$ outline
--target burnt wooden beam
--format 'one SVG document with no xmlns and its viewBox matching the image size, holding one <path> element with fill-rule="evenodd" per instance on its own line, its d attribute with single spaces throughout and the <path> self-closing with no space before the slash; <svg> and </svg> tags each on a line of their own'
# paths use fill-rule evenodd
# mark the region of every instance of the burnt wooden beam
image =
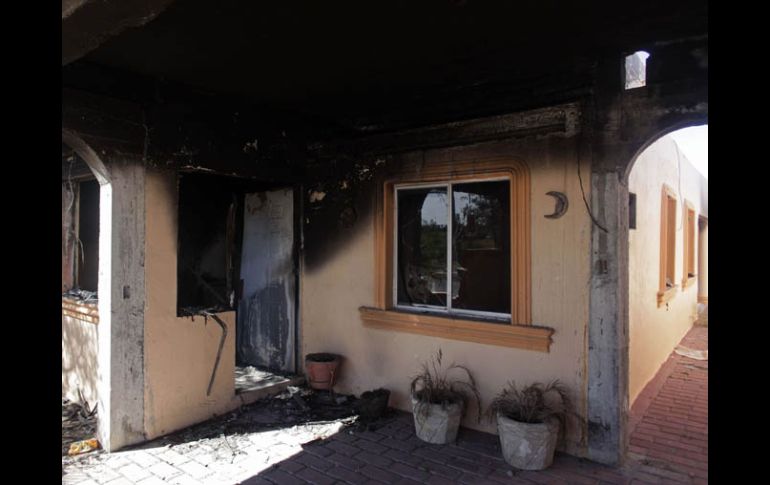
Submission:
<svg viewBox="0 0 770 485">
<path fill-rule="evenodd" d="M 340 153 L 352 153 L 366 155 L 373 155 L 468 144 L 500 139 L 550 134 L 565 136 L 573 136 L 579 132 L 580 103 L 566 103 L 560 105 L 504 115 L 461 121 L 390 133 L 374 135 L 353 139 L 313 144 L 309 150 L 320 158 L 332 157 Z"/>
<path fill-rule="evenodd" d="M 98 47 L 112 37 L 131 27 L 139 27 L 151 21 L 166 9 L 175 0 L 62 0 L 62 65 L 68 64 L 84 56 Z"/>
<path fill-rule="evenodd" d="M 147 166 L 192 172 L 199 171 L 231 176 L 247 177 L 266 181 L 292 183 L 302 175 L 305 158 L 305 136 L 302 129 L 288 123 L 278 123 L 274 126 L 269 125 L 269 118 L 246 106 L 237 109 L 229 105 L 217 106 L 216 99 L 201 99 L 187 98 L 164 103 L 136 102 L 69 88 L 63 89 L 62 127 L 76 133 L 104 159 L 126 156 L 144 161 Z"/>
</svg>

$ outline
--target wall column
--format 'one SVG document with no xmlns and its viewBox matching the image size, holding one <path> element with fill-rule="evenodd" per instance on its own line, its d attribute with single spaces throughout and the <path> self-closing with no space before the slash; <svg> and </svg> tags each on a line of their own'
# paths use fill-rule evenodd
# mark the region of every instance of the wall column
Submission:
<svg viewBox="0 0 770 485">
<path fill-rule="evenodd" d="M 100 189 L 100 207 L 99 316 L 100 320 L 98 336 L 99 404 L 98 414 L 100 443 L 109 452 L 144 440 L 144 254 L 145 248 L 144 167 L 141 161 L 116 160 L 108 164 L 109 183 L 102 183 Z"/>
<path fill-rule="evenodd" d="M 621 464 L 626 451 L 626 441 L 625 437 L 628 409 L 628 219 L 628 187 L 620 182 L 622 175 L 614 171 L 592 173 L 591 207 L 595 215 L 607 232 L 594 225 L 592 230 L 590 315 L 588 334 L 588 458 L 598 462 L 614 465 Z"/>
</svg>

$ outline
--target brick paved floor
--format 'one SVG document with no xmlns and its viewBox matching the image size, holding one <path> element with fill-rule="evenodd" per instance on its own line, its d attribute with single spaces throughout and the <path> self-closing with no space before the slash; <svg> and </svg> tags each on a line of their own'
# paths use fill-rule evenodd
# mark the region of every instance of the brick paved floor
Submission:
<svg viewBox="0 0 770 485">
<path fill-rule="evenodd" d="M 499 442 L 496 436 L 462 428 L 454 445 L 432 445 L 415 438 L 411 414 L 396 412 L 374 430 L 359 430 L 342 422 L 308 423 L 276 429 L 255 429 L 250 432 L 215 435 L 210 432 L 203 438 L 177 433 L 177 439 L 166 438 L 112 454 L 98 453 L 75 458 L 63 458 L 63 484 L 93 485 L 154 484 L 297 484 L 368 483 L 431 484 L 461 483 L 468 484 L 592 484 L 703 483 L 707 480 L 707 362 L 689 359 L 674 354 L 656 379 L 643 393 L 646 400 L 637 401 L 632 422 L 630 461 L 620 470 L 558 453 L 551 468 L 538 472 L 516 471 L 502 461 Z M 707 328 L 695 327 L 681 343 L 692 348 L 706 348 Z"/>
<path fill-rule="evenodd" d="M 708 360 L 701 361 L 679 355 L 673 352 L 658 374 L 642 392 L 632 408 L 629 428 L 631 433 L 629 455 L 632 462 L 655 467 L 668 471 L 660 474 L 679 483 L 706 483 L 708 478 Z M 679 344 L 692 349 L 708 350 L 708 327 L 694 326 Z"/>
</svg>

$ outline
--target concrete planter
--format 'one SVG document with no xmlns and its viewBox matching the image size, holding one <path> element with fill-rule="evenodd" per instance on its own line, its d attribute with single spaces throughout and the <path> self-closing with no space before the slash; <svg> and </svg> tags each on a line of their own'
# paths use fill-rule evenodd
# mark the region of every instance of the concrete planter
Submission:
<svg viewBox="0 0 770 485">
<path fill-rule="evenodd" d="M 510 465 L 516 468 L 526 470 L 541 470 L 549 467 L 552 463 L 559 432 L 559 422 L 555 419 L 545 423 L 522 423 L 497 414 L 498 431 L 504 459 Z"/>
<path fill-rule="evenodd" d="M 429 443 L 436 444 L 445 444 L 454 442 L 456 439 L 463 411 L 463 407 L 462 403 L 453 403 L 446 406 L 445 407 L 439 404 L 430 404 L 418 406 L 419 401 L 412 395 L 413 412 L 416 434 L 418 438 Z"/>
</svg>

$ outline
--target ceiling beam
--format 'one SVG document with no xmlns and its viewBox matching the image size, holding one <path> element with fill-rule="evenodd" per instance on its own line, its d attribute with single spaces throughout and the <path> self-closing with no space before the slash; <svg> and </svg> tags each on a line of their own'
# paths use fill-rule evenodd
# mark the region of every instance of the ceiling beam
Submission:
<svg viewBox="0 0 770 485">
<path fill-rule="evenodd" d="M 98 47 L 112 37 L 131 27 L 139 27 L 151 21 L 167 8 L 175 0 L 62 0 L 62 65 L 66 65 L 84 56 Z"/>
</svg>

